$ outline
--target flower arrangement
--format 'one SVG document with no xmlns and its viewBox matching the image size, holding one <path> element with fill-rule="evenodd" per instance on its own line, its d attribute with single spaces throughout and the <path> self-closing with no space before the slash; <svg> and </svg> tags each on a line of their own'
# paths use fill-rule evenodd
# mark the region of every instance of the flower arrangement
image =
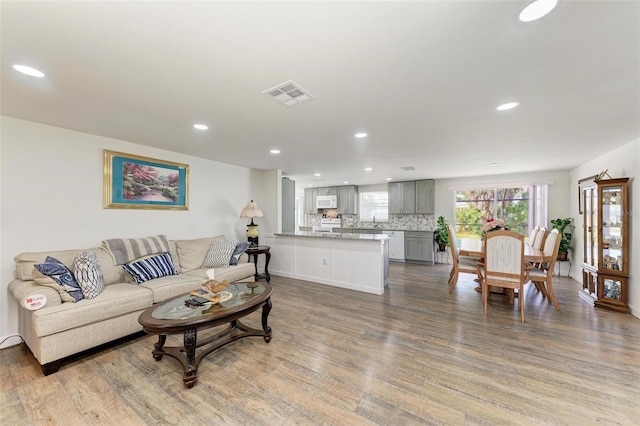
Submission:
<svg viewBox="0 0 640 426">
<path fill-rule="evenodd" d="M 482 232 L 484 236 L 487 232 L 489 232 L 499 230 L 509 230 L 509 229 L 505 222 L 501 219 L 498 219 L 488 218 L 482 227 Z"/>
</svg>

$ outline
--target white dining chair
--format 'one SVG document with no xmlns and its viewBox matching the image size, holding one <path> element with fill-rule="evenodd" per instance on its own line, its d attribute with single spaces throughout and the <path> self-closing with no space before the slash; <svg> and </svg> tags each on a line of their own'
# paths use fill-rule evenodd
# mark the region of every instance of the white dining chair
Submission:
<svg viewBox="0 0 640 426">
<path fill-rule="evenodd" d="M 525 322 L 524 307 L 525 300 L 524 284 L 530 281 L 528 271 L 525 267 L 524 254 L 524 236 L 516 232 L 510 231 L 493 231 L 486 234 L 484 245 L 484 262 L 480 264 L 481 284 L 484 315 L 487 315 L 487 308 L 489 297 L 489 287 L 500 287 L 511 290 L 510 297 L 514 290 L 518 290 L 518 307 L 522 322 Z"/>
<path fill-rule="evenodd" d="M 447 227 L 452 257 L 452 263 L 453 263 L 448 283 L 449 285 L 449 292 L 451 294 L 458 281 L 459 273 L 467 273 L 474 274 L 479 277 L 478 266 L 477 259 L 465 256 L 460 256 L 459 251 L 457 247 L 455 229 L 450 223 Z"/>
<path fill-rule="evenodd" d="M 560 310 L 559 304 L 553 290 L 552 283 L 552 279 L 561 238 L 557 229 L 553 229 L 547 236 L 543 249 L 543 253 L 546 261 L 539 266 L 530 270 L 529 275 L 530 279 L 543 294 L 543 296 L 547 296 L 550 301 L 553 302 L 557 310 Z"/>
</svg>

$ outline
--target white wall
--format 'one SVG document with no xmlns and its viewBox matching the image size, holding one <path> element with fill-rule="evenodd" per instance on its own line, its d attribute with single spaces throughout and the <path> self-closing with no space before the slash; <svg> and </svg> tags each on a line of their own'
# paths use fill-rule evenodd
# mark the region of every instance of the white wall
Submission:
<svg viewBox="0 0 640 426">
<path fill-rule="evenodd" d="M 577 216 L 577 211 L 572 208 L 570 204 L 571 181 L 569 171 L 546 171 L 544 172 L 512 174 L 446 179 L 435 180 L 435 217 L 442 215 L 452 224 L 455 220 L 455 188 L 485 186 L 490 187 L 494 185 L 498 186 L 506 184 L 522 185 L 533 184 L 549 184 L 548 201 L 548 219 L 573 217 Z M 545 225 L 550 228 L 550 223 Z"/>
<path fill-rule="evenodd" d="M 570 171 L 571 181 L 571 211 L 578 212 L 578 180 L 597 174 L 608 169 L 608 173 L 612 178 L 629 177 L 629 234 L 630 238 L 628 263 L 629 267 L 629 280 L 628 303 L 633 315 L 640 318 L 640 284 L 638 276 L 640 272 L 640 246 L 640 232 L 635 232 L 634 228 L 639 226 L 640 208 L 633 204 L 640 202 L 640 186 L 636 182 L 640 168 L 640 139 L 597 158 Z M 576 232 L 577 244 L 575 244 L 574 257 L 576 267 L 571 269 L 574 279 L 582 282 L 581 271 L 579 265 L 583 255 L 583 248 L 581 244 L 583 237 L 582 227 L 583 223 L 583 216 L 576 213 Z"/>
<path fill-rule="evenodd" d="M 270 197 L 278 183 L 273 171 L 254 170 L 152 148 L 135 144 L 2 116 L 0 123 L 0 230 L 0 343 L 7 335 L 17 334 L 17 307 L 12 297 L 8 295 L 7 286 L 14 276 L 14 255 L 27 251 L 42 251 L 83 248 L 99 246 L 103 238 L 142 237 L 164 233 L 169 239 L 186 239 L 224 234 L 229 238 L 246 239 L 246 220 L 239 217 L 240 211 L 250 199 L 258 199 L 268 221 L 257 220 L 261 227 L 261 232 L 274 232 L 276 228 L 271 228 L 272 212 L 277 212 L 277 201 L 264 203 L 265 193 Z M 190 165 L 189 198 L 189 211 L 103 209 L 103 153 L 105 149 L 184 163 Z M 5 344 L 18 343 L 13 339 Z"/>
</svg>

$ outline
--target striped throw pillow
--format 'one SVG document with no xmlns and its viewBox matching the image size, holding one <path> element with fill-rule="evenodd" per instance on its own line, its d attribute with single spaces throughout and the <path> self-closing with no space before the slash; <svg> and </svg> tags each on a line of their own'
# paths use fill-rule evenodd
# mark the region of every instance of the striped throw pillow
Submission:
<svg viewBox="0 0 640 426">
<path fill-rule="evenodd" d="M 128 263 L 123 265 L 123 268 L 134 277 L 135 281 L 140 284 L 152 279 L 167 276 L 178 275 L 172 260 L 170 253 L 165 253 L 150 257 L 137 261 Z"/>
<path fill-rule="evenodd" d="M 226 268 L 229 266 L 232 255 L 238 243 L 237 239 L 230 241 L 214 241 L 211 246 L 205 258 L 202 268 Z"/>
</svg>

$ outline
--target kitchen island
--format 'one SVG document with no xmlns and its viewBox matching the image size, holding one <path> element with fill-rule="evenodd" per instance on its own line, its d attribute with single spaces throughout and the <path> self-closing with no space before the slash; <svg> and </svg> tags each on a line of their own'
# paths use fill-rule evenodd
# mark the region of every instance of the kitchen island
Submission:
<svg viewBox="0 0 640 426">
<path fill-rule="evenodd" d="M 377 234 L 323 233 L 298 231 L 296 232 L 277 233 L 269 236 L 261 237 L 271 248 L 272 258 L 269 266 L 272 274 L 380 295 L 384 293 L 388 280 L 389 240 L 387 235 Z"/>
</svg>

